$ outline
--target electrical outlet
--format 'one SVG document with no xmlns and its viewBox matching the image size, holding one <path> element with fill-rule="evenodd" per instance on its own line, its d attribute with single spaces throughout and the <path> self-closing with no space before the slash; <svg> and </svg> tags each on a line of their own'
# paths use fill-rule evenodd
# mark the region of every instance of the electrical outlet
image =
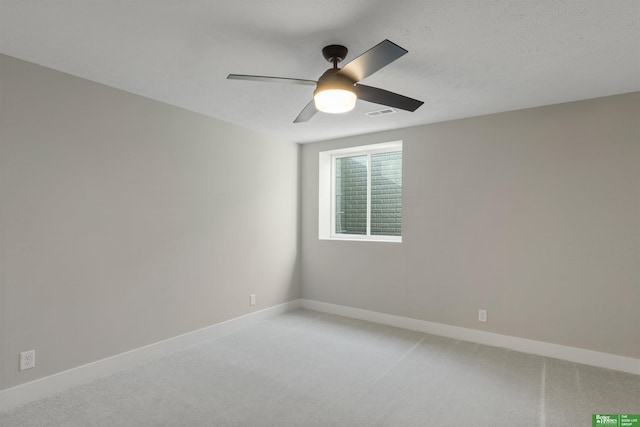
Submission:
<svg viewBox="0 0 640 427">
<path fill-rule="evenodd" d="M 256 305 L 256 294 L 251 294 L 250 297 L 250 306 L 252 306 Z"/>
<path fill-rule="evenodd" d="M 478 321 L 483 322 L 487 322 L 487 310 L 483 309 L 479 309 L 478 312 Z"/>
<path fill-rule="evenodd" d="M 21 352 L 20 355 L 20 371 L 33 368 L 35 367 L 35 350 L 28 350 L 30 351 Z"/>
</svg>

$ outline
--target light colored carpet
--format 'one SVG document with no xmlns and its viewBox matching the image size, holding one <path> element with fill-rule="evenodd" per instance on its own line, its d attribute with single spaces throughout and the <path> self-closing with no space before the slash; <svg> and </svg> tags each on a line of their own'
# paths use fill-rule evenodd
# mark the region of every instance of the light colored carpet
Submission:
<svg viewBox="0 0 640 427">
<path fill-rule="evenodd" d="M 297 426 L 474 426 L 591 426 L 591 413 L 640 413 L 640 377 L 628 374 L 409 331 L 306 310 L 299 310 L 276 317 L 230 335 L 206 342 L 20 407 L 0 415 L 0 426 Z"/>
</svg>

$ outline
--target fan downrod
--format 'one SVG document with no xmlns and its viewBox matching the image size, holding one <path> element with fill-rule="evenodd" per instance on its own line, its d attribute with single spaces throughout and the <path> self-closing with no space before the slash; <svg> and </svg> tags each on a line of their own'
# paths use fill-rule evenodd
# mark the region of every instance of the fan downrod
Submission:
<svg viewBox="0 0 640 427">
<path fill-rule="evenodd" d="M 332 63 L 334 68 L 337 68 L 337 64 L 341 62 L 347 56 L 348 50 L 345 46 L 339 45 L 329 45 L 322 48 L 322 53 L 324 57 L 328 62 Z"/>
</svg>

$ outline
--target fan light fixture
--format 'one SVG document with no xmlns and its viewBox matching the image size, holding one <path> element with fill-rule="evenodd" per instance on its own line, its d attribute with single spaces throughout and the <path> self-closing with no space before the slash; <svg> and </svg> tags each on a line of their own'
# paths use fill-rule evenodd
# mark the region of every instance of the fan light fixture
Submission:
<svg viewBox="0 0 640 427">
<path fill-rule="evenodd" d="M 335 114 L 347 112 L 352 110 L 355 106 L 357 97 L 353 82 L 342 76 L 336 75 L 337 69 L 329 69 L 319 80 L 314 95 L 314 104 L 318 111 Z"/>
<path fill-rule="evenodd" d="M 324 113 L 330 113 L 334 114 L 341 113 L 345 113 L 352 110 L 356 105 L 356 94 L 351 91 L 340 89 L 330 89 L 318 92 L 313 96 L 313 100 L 316 105 L 316 108 Z"/>
<path fill-rule="evenodd" d="M 342 113 L 350 111 L 355 107 L 357 97 L 354 92 L 342 89 L 331 89 L 318 92 L 314 95 L 314 102 L 317 109 L 322 112 L 331 113 Z"/>
</svg>

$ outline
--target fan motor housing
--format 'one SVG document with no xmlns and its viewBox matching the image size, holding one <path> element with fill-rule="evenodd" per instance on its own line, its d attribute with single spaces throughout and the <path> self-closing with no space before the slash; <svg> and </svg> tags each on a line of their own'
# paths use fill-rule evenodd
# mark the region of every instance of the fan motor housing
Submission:
<svg viewBox="0 0 640 427">
<path fill-rule="evenodd" d="M 346 90 L 355 93 L 355 89 L 354 88 L 355 82 L 345 75 L 336 73 L 341 69 L 335 68 L 331 68 L 326 71 L 323 74 L 319 79 L 315 90 L 314 95 L 321 91 L 333 89 L 337 89 Z"/>
</svg>

